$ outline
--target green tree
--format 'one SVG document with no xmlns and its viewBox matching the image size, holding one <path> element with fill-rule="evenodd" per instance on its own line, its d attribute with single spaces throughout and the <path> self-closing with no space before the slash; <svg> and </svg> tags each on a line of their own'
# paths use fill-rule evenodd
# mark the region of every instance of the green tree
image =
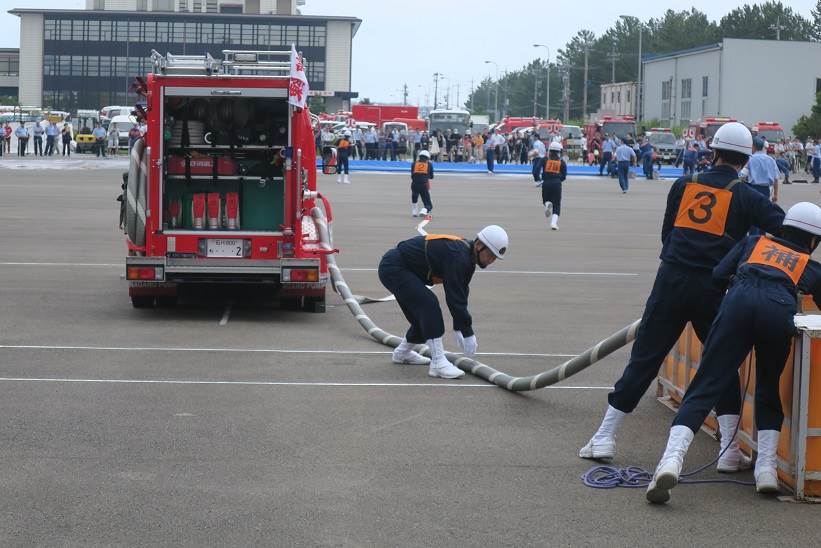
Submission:
<svg viewBox="0 0 821 548">
<path fill-rule="evenodd" d="M 811 23 L 812 27 L 811 32 L 813 40 L 817 41 L 821 41 L 821 0 L 817 0 L 815 8 L 811 11 L 812 21 Z"/>
<path fill-rule="evenodd" d="M 777 35 L 775 27 L 779 21 L 781 26 L 780 35 L 781 40 L 802 40 L 807 41 L 813 39 L 813 27 L 812 23 L 780 2 L 769 1 L 762 4 L 746 5 L 735 9 L 723 17 L 719 24 L 721 36 L 727 38 L 770 39 L 775 39 Z"/>
<path fill-rule="evenodd" d="M 662 17 L 650 19 L 647 24 L 647 33 L 645 39 L 645 50 L 652 53 L 663 53 L 692 48 L 720 41 L 721 37 L 718 25 L 714 22 L 709 20 L 706 14 L 694 9 L 677 12 L 668 9 Z"/>
<path fill-rule="evenodd" d="M 803 140 L 811 137 L 816 139 L 821 137 L 821 93 L 816 94 L 816 102 L 811 109 L 811 113 L 800 117 L 797 123 L 793 126 L 792 131 L 795 136 Z"/>
</svg>

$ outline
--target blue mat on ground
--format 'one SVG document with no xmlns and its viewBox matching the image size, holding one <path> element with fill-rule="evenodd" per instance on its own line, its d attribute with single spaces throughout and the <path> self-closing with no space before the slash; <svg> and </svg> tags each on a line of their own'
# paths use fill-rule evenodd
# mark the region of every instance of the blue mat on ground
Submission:
<svg viewBox="0 0 821 548">
<path fill-rule="evenodd" d="M 410 172 L 412 162 L 404 161 L 352 160 L 350 164 L 350 170 L 358 172 Z M 435 172 L 444 173 L 465 173 L 474 174 L 487 173 L 486 163 L 471 163 L 433 162 Z M 497 164 L 493 167 L 496 174 L 530 174 L 532 170 L 529 164 Z M 599 171 L 598 166 L 588 166 L 568 164 L 568 175 L 591 176 L 598 175 Z M 659 175 L 664 178 L 677 178 L 681 176 L 684 170 L 670 166 L 663 166 Z M 639 167 L 632 167 L 632 171 L 639 177 L 643 176 Z M 318 164 L 318 168 L 321 169 L 321 160 Z"/>
</svg>

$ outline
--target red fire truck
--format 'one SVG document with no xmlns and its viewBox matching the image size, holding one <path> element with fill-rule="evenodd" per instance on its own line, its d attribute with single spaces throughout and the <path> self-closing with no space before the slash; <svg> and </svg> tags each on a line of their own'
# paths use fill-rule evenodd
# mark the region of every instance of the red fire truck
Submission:
<svg viewBox="0 0 821 548">
<path fill-rule="evenodd" d="M 690 123 L 687 134 L 688 139 L 703 139 L 709 142 L 713 137 L 718 129 L 727 122 L 736 122 L 736 119 L 728 117 L 706 117 L 702 120 L 698 120 Z"/>
<path fill-rule="evenodd" d="M 762 137 L 768 142 L 768 148 L 767 152 L 772 155 L 775 151 L 775 144 L 785 142 L 785 132 L 778 122 L 763 122 L 759 121 L 751 130 L 753 135 Z"/>
<path fill-rule="evenodd" d="M 604 116 L 597 121 L 586 125 L 584 129 L 588 145 L 588 151 L 592 152 L 597 149 L 601 156 L 601 146 L 605 135 L 611 135 L 623 140 L 630 134 L 634 139 L 636 136 L 636 124 L 635 117 L 630 115 L 622 116 Z"/>
<path fill-rule="evenodd" d="M 357 104 L 352 106 L 352 113 L 353 119 L 357 122 L 367 122 L 374 123 L 377 127 L 381 128 L 383 123 L 402 118 L 418 119 L 418 107 L 410 105 L 392 105 L 370 104 Z"/>
<path fill-rule="evenodd" d="M 123 227 L 127 237 L 126 277 L 133 307 L 141 308 L 175 304 L 181 288 L 190 284 L 246 284 L 261 288 L 265 297 L 278 298 L 285 307 L 299 307 L 313 311 L 324 311 L 328 275 L 326 251 L 319 245 L 316 227 L 309 212 L 320 198 L 330 216 L 330 205 L 316 190 L 315 148 L 309 112 L 288 105 L 290 51 L 239 51 L 225 50 L 223 61 L 207 56 L 164 56 L 152 51 L 153 72 L 141 88 L 147 102 L 147 135 L 133 147 L 123 195 Z"/>
</svg>

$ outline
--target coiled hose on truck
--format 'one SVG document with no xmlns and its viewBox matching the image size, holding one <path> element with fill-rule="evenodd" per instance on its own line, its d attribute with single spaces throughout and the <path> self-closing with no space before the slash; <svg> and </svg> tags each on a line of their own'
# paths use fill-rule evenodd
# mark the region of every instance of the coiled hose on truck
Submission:
<svg viewBox="0 0 821 548">
<path fill-rule="evenodd" d="M 557 383 L 585 369 L 594 363 L 634 340 L 641 320 L 637 320 L 577 356 L 550 370 L 534 375 L 522 377 L 516 377 L 497 370 L 472 358 L 446 351 L 447 358 L 459 368 L 507 390 L 514 391 L 528 391 L 543 388 Z M 333 254 L 327 254 L 328 266 L 334 290 L 340 295 L 350 311 L 365 331 L 378 342 L 391 347 L 396 347 L 401 343 L 402 338 L 384 331 L 373 322 L 362 309 L 359 303 L 369 300 L 354 295 L 346 283 Z M 327 250 L 333 249 L 327 218 L 320 207 L 313 207 L 311 213 L 316 226 L 321 247 Z M 429 347 L 420 344 L 416 349 L 420 354 L 430 357 Z"/>
</svg>

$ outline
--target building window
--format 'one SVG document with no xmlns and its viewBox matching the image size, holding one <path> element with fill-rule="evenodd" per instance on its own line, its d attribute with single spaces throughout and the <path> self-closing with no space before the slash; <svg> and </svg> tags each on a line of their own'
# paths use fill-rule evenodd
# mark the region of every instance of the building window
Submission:
<svg viewBox="0 0 821 548">
<path fill-rule="evenodd" d="M 218 11 L 218 5 L 217 0 L 206 0 L 206 11 L 209 13 L 217 13 Z"/>
<path fill-rule="evenodd" d="M 629 103 L 631 102 L 631 92 L 632 91 L 628 90 L 626 92 L 626 102 Z"/>
<path fill-rule="evenodd" d="M 0 76 L 18 76 L 19 70 L 19 60 L 14 58 L 8 57 L 0 58 Z"/>
<path fill-rule="evenodd" d="M 136 3 L 136 10 L 139 11 L 148 11 L 148 0 L 137 0 Z"/>
<path fill-rule="evenodd" d="M 188 10 L 188 0 L 179 0 L 178 5 L 178 11 L 183 12 L 187 12 Z"/>
<path fill-rule="evenodd" d="M 706 98 L 708 95 L 709 85 L 709 81 L 708 76 L 703 76 L 702 79 L 702 97 Z"/>
<path fill-rule="evenodd" d="M 691 100 L 682 100 L 681 104 L 680 119 L 682 124 L 688 124 L 691 117 Z"/>
<path fill-rule="evenodd" d="M 202 0 L 193 0 L 193 11 L 196 13 L 201 13 L 202 11 Z"/>
<path fill-rule="evenodd" d="M 153 0 L 152 11 L 174 11 L 174 4 L 173 0 Z"/>
<path fill-rule="evenodd" d="M 821 79 L 816 79 L 816 94 L 821 93 Z"/>
<path fill-rule="evenodd" d="M 616 102 L 620 104 L 621 102 L 621 91 L 618 91 L 617 94 L 617 100 Z"/>
<path fill-rule="evenodd" d="M 702 100 L 701 109 L 701 113 L 702 117 L 708 116 L 707 115 L 707 98 L 703 98 Z"/>
<path fill-rule="evenodd" d="M 661 117 L 665 122 L 669 123 L 671 116 L 671 102 L 672 80 L 662 82 L 661 99 L 662 97 L 661 106 Z"/>
<path fill-rule="evenodd" d="M 94 0 L 93 5 L 93 9 L 96 10 L 105 10 L 105 0 Z"/>
<path fill-rule="evenodd" d="M 690 99 L 691 97 L 692 79 L 681 79 L 681 99 Z"/>
<path fill-rule="evenodd" d="M 606 92 L 602 92 L 601 99 L 602 106 L 606 104 Z"/>
<path fill-rule="evenodd" d="M 221 5 L 219 11 L 224 14 L 243 14 L 243 5 Z"/>
</svg>

